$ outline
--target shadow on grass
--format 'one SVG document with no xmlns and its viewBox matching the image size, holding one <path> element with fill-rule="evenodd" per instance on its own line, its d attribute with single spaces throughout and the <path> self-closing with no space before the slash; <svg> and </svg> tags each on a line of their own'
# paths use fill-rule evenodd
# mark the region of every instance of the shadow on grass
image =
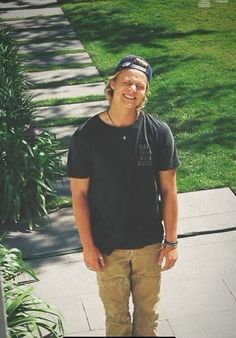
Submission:
<svg viewBox="0 0 236 338">
<path fill-rule="evenodd" d="M 168 86 L 161 86 L 157 89 L 158 93 L 155 97 L 155 105 L 164 113 L 170 110 L 171 107 L 170 104 L 173 103 L 175 108 L 182 108 L 186 107 L 191 104 L 195 101 L 199 101 L 206 102 L 211 100 L 213 103 L 220 102 L 223 98 L 227 98 L 233 92 L 235 88 L 235 84 L 229 84 L 217 85 L 210 87 L 205 87 L 201 88 L 196 86 L 194 87 L 183 82 L 178 81 Z M 154 104 L 154 102 L 151 103 Z"/>
<path fill-rule="evenodd" d="M 223 100 L 230 96 L 236 86 L 233 84 L 217 85 L 212 87 L 196 88 L 187 85 L 182 82 L 178 82 L 172 87 L 160 87 L 156 96 L 151 99 L 148 105 L 148 111 L 153 112 L 165 120 L 166 119 L 178 141 L 178 147 L 180 148 L 198 152 L 206 150 L 210 146 L 215 145 L 219 145 L 226 150 L 235 148 L 235 119 L 232 111 L 225 112 L 221 112 L 221 108 L 218 108 L 217 101 L 222 104 Z M 214 103 L 208 108 L 204 103 L 210 100 Z M 178 134 L 189 136 L 185 137 L 178 138 Z M 188 106 L 192 110 L 188 112 Z M 185 118 L 182 114 L 186 114 Z M 194 106 L 192 104 L 196 102 Z"/>
<path fill-rule="evenodd" d="M 120 53 L 121 49 L 133 45 L 138 44 L 142 45 L 146 48 L 152 47 L 162 49 L 167 49 L 163 40 L 170 39 L 174 39 L 185 38 L 194 35 L 203 35 L 215 33 L 216 31 L 208 29 L 197 29 L 183 32 L 179 31 L 168 31 L 166 25 L 160 17 L 157 17 L 154 25 L 136 22 L 121 20 L 122 15 L 126 14 L 130 7 L 121 6 L 110 8 L 106 8 L 106 10 L 99 10 L 95 8 L 81 8 L 79 4 L 75 4 L 73 9 L 65 8 L 64 12 L 69 18 L 79 37 L 87 43 L 98 41 L 102 42 L 104 48 L 105 48 L 111 53 Z M 59 1 L 62 5 L 68 3 L 65 1 Z"/>
<path fill-rule="evenodd" d="M 165 55 L 149 57 L 148 61 L 149 61 L 152 66 L 154 77 L 155 75 L 159 76 L 166 73 L 170 72 L 178 67 L 183 64 L 188 64 L 188 63 L 193 61 L 198 60 L 198 58 L 194 56 L 173 55 L 167 54 L 163 54 Z"/>
</svg>

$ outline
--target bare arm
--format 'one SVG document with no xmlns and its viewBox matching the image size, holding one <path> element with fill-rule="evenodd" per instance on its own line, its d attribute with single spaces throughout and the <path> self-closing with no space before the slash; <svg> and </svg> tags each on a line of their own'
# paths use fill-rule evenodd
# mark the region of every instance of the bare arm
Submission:
<svg viewBox="0 0 236 338">
<path fill-rule="evenodd" d="M 104 261 L 101 253 L 99 249 L 95 246 L 92 234 L 90 215 L 89 205 L 88 200 L 88 191 L 90 182 L 90 178 L 77 179 L 79 178 L 71 178 L 72 203 L 74 218 L 75 216 L 76 225 L 78 229 L 83 248 L 83 252 L 85 264 L 89 267 L 96 271 L 100 271 L 104 266 Z"/>
<path fill-rule="evenodd" d="M 165 229 L 166 236 L 166 240 L 174 243 L 177 239 L 177 230 L 178 208 L 177 195 L 176 172 L 175 168 L 170 170 L 160 171 L 160 182 L 161 194 L 163 206 L 163 218 Z M 163 247 L 161 254 L 160 261 L 162 265 L 162 271 L 169 269 L 173 267 L 178 257 L 178 253 L 176 247 L 175 249 L 167 247 Z"/>
</svg>

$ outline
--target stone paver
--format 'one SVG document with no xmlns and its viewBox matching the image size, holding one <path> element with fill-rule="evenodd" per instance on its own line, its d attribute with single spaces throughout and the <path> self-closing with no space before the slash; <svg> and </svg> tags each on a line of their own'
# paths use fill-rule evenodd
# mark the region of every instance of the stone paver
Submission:
<svg viewBox="0 0 236 338">
<path fill-rule="evenodd" d="M 80 276 L 81 271 L 80 266 L 85 263 L 64 263 L 49 265 L 44 268 L 43 261 L 41 261 L 41 266 L 37 270 L 40 277 L 40 282 L 37 286 L 37 295 L 41 297 L 52 298 L 66 297 L 81 296 L 83 293 L 80 286 L 86 290 L 86 285 L 82 280 Z M 94 274 L 87 275 L 88 280 L 87 281 L 87 290 L 93 290 L 93 294 L 96 290 L 95 276 L 91 276 Z M 57 279 L 56 287 L 52 294 L 53 285 Z M 69 286 L 68 288 L 65 288 L 65 284 Z M 85 276 L 84 271 L 83 273 L 83 279 Z"/>
<path fill-rule="evenodd" d="M 33 72 L 27 73 L 26 76 L 28 81 L 35 85 L 43 83 L 45 83 L 43 84 L 55 82 L 69 80 L 76 80 L 86 78 L 88 78 L 92 76 L 99 76 L 99 74 L 96 67 L 92 66 L 88 66 L 86 67 L 67 69 L 62 69 L 45 71 Z"/>
<path fill-rule="evenodd" d="M 104 83 L 94 83 L 92 84 L 88 84 L 65 86 L 60 87 L 56 88 L 38 89 L 32 90 L 30 91 L 33 96 L 34 96 L 33 101 L 40 100 L 58 98 L 82 97 L 84 96 L 97 95 L 103 95 L 104 93 L 104 87 L 105 87 Z"/>
<path fill-rule="evenodd" d="M 29 29 L 26 31 L 19 31 L 13 32 L 13 37 L 17 40 L 23 40 L 44 39 L 50 40 L 53 39 L 67 39 L 76 38 L 76 35 L 73 29 L 72 29 L 68 26 L 64 26 L 66 27 L 55 27 L 52 29 L 47 28 L 43 27 L 38 29 Z"/>
<path fill-rule="evenodd" d="M 47 28 L 60 27 L 66 27 L 70 26 L 70 24 L 67 18 L 63 16 L 59 15 L 60 16 L 47 17 L 43 17 L 30 19 L 10 20 L 4 20 L 3 23 L 9 26 L 16 31 L 22 30 L 35 29 L 45 27 L 43 28 L 49 27 Z"/>
<path fill-rule="evenodd" d="M 235 299 L 236 301 L 236 268 L 228 272 L 224 273 L 223 278 L 223 280 L 226 286 L 230 291 Z"/>
<path fill-rule="evenodd" d="M 84 47 L 80 41 L 76 40 L 67 40 L 63 41 L 59 40 L 60 41 L 54 41 L 39 43 L 35 43 L 24 45 L 20 47 L 20 52 L 24 53 L 33 52 L 43 52 L 48 51 L 46 52 L 52 51 L 56 51 L 68 49 L 84 49 Z"/>
<path fill-rule="evenodd" d="M 180 207 L 179 214 L 179 226 L 181 233 L 192 233 L 208 231 L 212 231 L 229 228 L 236 227 L 236 201 L 235 196 L 229 188 L 219 188 L 221 189 L 216 189 L 194 192 L 186 194 L 178 194 Z"/>
<path fill-rule="evenodd" d="M 80 336 L 84 337 L 89 336 L 100 337 L 104 337 L 106 336 L 105 331 L 105 329 L 101 330 L 92 330 L 81 332 L 72 332 L 66 335 L 68 336 L 65 337 L 80 337 Z"/>
<path fill-rule="evenodd" d="M 78 128 L 79 124 L 77 125 L 68 125 L 61 127 L 52 127 L 47 129 L 52 133 L 55 134 L 57 139 L 64 142 L 62 143 L 68 146 L 70 142 L 72 134 L 74 133 L 77 128 Z"/>
<path fill-rule="evenodd" d="M 206 190 L 202 191 L 192 192 L 188 194 L 181 194 L 180 197 L 182 200 L 181 202 L 184 207 L 180 212 L 179 216 L 181 220 L 181 218 L 194 217 L 198 217 L 207 215 L 211 215 L 229 212 L 236 211 L 236 201 L 235 196 L 232 191 L 228 188 L 222 188 L 218 189 L 214 189 Z"/>
<path fill-rule="evenodd" d="M 205 235 L 197 236 L 194 238 L 198 239 L 200 244 L 206 244 L 211 243 L 209 244 L 224 243 L 230 242 L 232 243 L 227 243 L 230 245 L 234 244 L 231 242 L 236 241 L 236 231 L 225 231 L 227 232 L 213 233 Z M 189 238 L 185 238 L 184 244 L 188 239 L 192 238 L 191 237 Z"/>
<path fill-rule="evenodd" d="M 61 196 L 71 196 L 70 179 L 68 177 L 64 177 L 63 180 L 58 180 L 56 183 L 56 190 L 58 195 Z M 66 166 L 67 161 L 67 157 L 64 162 Z"/>
<path fill-rule="evenodd" d="M 6 8 L 16 9 L 18 8 L 34 6 L 45 6 L 53 4 L 57 5 L 58 4 L 57 0 L 23 0 L 19 1 L 9 1 L 1 3 L 0 4 L 0 10 Z"/>
<path fill-rule="evenodd" d="M 25 18 L 37 16 L 45 16 L 62 15 L 64 14 L 61 8 L 59 7 L 54 7 L 50 8 L 51 7 L 47 8 L 27 9 L 17 10 L 13 10 L 1 11 L 0 14 L 0 18 L 4 19 L 8 19 Z"/>
<path fill-rule="evenodd" d="M 84 306 L 82 302 L 81 303 L 81 298 L 82 297 L 73 295 L 71 296 L 62 296 L 55 298 L 48 299 L 48 301 L 59 309 L 59 310 L 63 315 L 64 324 L 66 328 L 70 327 L 69 328 L 69 330 L 67 328 L 65 333 L 65 334 L 67 338 L 68 334 L 73 334 L 74 338 L 75 337 L 77 336 L 73 333 L 76 331 L 83 332 L 89 332 L 90 329 L 88 320 L 87 319 L 86 314 L 84 310 Z M 68 284 L 70 284 L 70 280 L 75 278 L 73 277 L 75 276 L 69 275 L 70 279 L 68 280 Z M 64 276 L 64 272 L 62 272 L 62 276 Z M 77 305 L 75 308 L 75 301 Z"/>
<path fill-rule="evenodd" d="M 94 293 L 90 292 L 90 293 L 87 292 L 86 294 L 82 295 L 82 301 L 86 309 L 86 311 L 90 325 L 92 331 L 93 330 L 104 329 L 105 316 L 103 306 L 99 298 L 98 293 L 99 292 Z"/>
<path fill-rule="evenodd" d="M 52 255 L 63 253 L 67 250 L 77 250 L 81 249 L 81 244 L 78 232 L 75 227 L 74 219 L 72 215 L 72 208 L 64 208 L 57 211 L 50 213 L 49 218 L 45 217 L 44 222 L 44 226 L 38 231 L 26 232 L 14 231 L 7 234 L 4 243 L 9 247 L 16 247 L 20 249 L 24 254 L 25 258 L 34 258 L 39 257 L 42 255 Z M 38 224 L 43 224 L 41 219 Z"/>
<path fill-rule="evenodd" d="M 236 326 L 236 320 L 235 322 L 236 315 L 236 311 L 209 311 L 206 313 L 200 314 L 193 316 L 189 315 L 181 319 L 177 318 L 170 321 L 170 323 L 175 333 L 177 338 L 224 338 L 235 338 Z M 182 325 L 179 324 L 181 320 Z M 191 314 L 191 308 L 190 311 Z"/>
<path fill-rule="evenodd" d="M 64 245 L 63 239 L 56 235 L 55 231 L 53 229 L 49 224 L 45 228 L 44 232 L 31 232 L 32 237 L 31 238 L 27 232 L 14 232 L 9 234 L 6 238 L 5 244 L 9 247 L 16 247 L 24 253 L 26 257 L 30 256 L 31 257 L 34 252 L 36 247 L 40 248 L 41 253 L 48 253 L 60 251 L 60 250 Z"/>
<path fill-rule="evenodd" d="M 36 115 L 37 120 L 48 119 L 54 119 L 68 117 L 87 117 L 95 115 L 97 113 L 104 111 L 108 106 L 108 101 L 104 100 L 105 101 L 99 101 L 83 103 L 70 104 L 64 105 L 52 106 L 42 107 L 38 107 L 35 113 Z"/>
<path fill-rule="evenodd" d="M 218 276 L 221 281 L 227 280 L 223 282 L 227 290 L 226 284 L 229 285 L 228 289 L 231 289 L 232 294 L 236 295 L 235 289 L 231 288 L 235 282 L 236 286 L 236 266 L 234 262 L 231 258 L 233 254 L 234 247 L 236 240 L 236 231 L 231 232 L 233 233 L 213 234 L 207 235 L 204 242 L 198 241 L 199 237 L 192 237 L 179 239 L 180 243 L 180 260 L 174 269 L 163 275 L 163 281 L 173 279 L 184 282 L 186 279 L 193 280 L 202 276 L 208 279 Z M 206 270 L 207 261 L 212 262 L 217 260 L 217 264 L 210 264 Z M 229 275 L 233 279 L 227 279 Z M 188 242 L 187 246 L 185 242 Z"/>
<path fill-rule="evenodd" d="M 187 233 L 196 232 L 212 231 L 222 229 L 236 227 L 236 212 L 226 212 L 219 214 L 202 216 L 183 219 L 184 218 L 180 219 L 180 226 L 183 232 Z"/>
<path fill-rule="evenodd" d="M 85 52 L 80 52 L 82 53 L 71 53 L 60 55 L 44 55 L 40 57 L 34 57 L 32 60 L 24 61 L 25 66 L 45 66 L 49 67 L 52 65 L 58 65 L 58 66 L 67 64 L 76 63 L 82 64 L 86 63 L 87 64 L 92 63 L 92 61 L 89 55 Z"/>
</svg>

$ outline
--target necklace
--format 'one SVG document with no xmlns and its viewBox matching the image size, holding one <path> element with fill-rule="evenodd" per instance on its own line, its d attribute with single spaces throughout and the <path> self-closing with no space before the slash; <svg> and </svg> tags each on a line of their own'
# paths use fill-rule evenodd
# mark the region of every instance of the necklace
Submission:
<svg viewBox="0 0 236 338">
<path fill-rule="evenodd" d="M 110 114 L 110 112 L 111 111 L 107 110 L 107 114 L 113 126 L 116 127 L 116 126 Z"/>
<path fill-rule="evenodd" d="M 110 114 L 109 110 L 107 110 L 107 114 L 113 126 L 116 127 L 116 126 Z M 123 134 L 122 138 L 125 142 L 126 139 L 126 136 L 124 135 Z"/>
<path fill-rule="evenodd" d="M 111 116 L 110 111 L 108 108 L 107 112 L 107 116 L 108 114 L 109 119 L 114 127 L 118 127 L 117 126 L 114 122 Z M 122 139 L 125 141 L 127 138 L 125 135 L 121 137 L 123 138 Z M 139 116 L 139 113 L 137 113 L 136 120 L 135 120 L 136 122 Z"/>
</svg>

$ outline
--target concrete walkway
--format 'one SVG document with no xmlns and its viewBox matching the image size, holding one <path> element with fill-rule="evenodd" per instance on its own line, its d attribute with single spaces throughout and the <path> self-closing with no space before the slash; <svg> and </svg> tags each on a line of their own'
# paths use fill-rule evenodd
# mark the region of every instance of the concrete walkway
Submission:
<svg viewBox="0 0 236 338">
<path fill-rule="evenodd" d="M 236 265 L 235 260 L 236 230 L 236 198 L 229 188 L 218 189 L 179 194 L 180 212 L 179 216 L 180 258 L 175 268 L 163 274 L 160 310 L 160 337 L 195 338 L 234 338 L 236 330 Z M 49 219 L 45 219 L 45 225 L 38 231 L 10 231 L 5 238 L 3 243 L 9 247 L 18 247 L 38 273 L 39 281 L 34 284 L 36 294 L 59 308 L 65 321 L 66 337 L 95 336 L 105 336 L 105 322 L 104 311 L 98 293 L 95 273 L 88 270 L 84 264 L 80 239 L 75 226 L 71 208 L 65 208 L 49 214 Z M 66 80 L 71 77 L 80 76 L 85 78 L 99 74 L 83 45 L 77 38 L 56 0 L 22 0 L 0 5 L 0 18 L 11 27 L 16 39 L 28 41 L 21 49 L 27 57 L 26 64 L 45 66 L 56 65 L 59 69 L 62 64 L 78 62 L 78 68 L 69 69 L 65 72 L 60 68 L 57 72 L 53 70 L 34 72 L 27 74 L 35 86 L 32 92 L 35 102 L 42 99 L 83 97 L 89 95 L 99 95 L 103 93 L 104 85 L 102 81 L 88 84 L 70 85 L 44 89 L 37 88 L 37 85 L 50 82 L 54 79 Z M 38 107 L 37 119 L 53 119 L 78 116 L 89 117 L 106 108 L 107 102 L 103 100 L 94 102 L 42 107 Z M 77 125 L 50 128 L 67 146 L 71 136 Z M 58 193 L 65 196 L 70 196 L 69 180 L 65 178 L 62 185 L 58 184 Z M 27 52 L 44 52 L 36 57 L 29 59 Z M 50 51 L 65 51 L 63 55 L 52 55 Z M 60 39 L 55 39 L 56 31 L 60 35 Z M 45 26 L 50 31 L 48 35 Z M 37 37 L 42 40 L 36 41 Z"/>
<path fill-rule="evenodd" d="M 236 330 L 236 265 L 235 261 L 236 231 L 227 231 L 236 226 L 236 198 L 229 188 L 223 188 L 196 192 L 179 194 L 180 213 L 179 222 L 179 244 L 180 258 L 175 268 L 164 273 L 161 293 L 159 337 L 196 338 L 234 338 Z M 29 232 L 10 232 L 6 237 L 4 243 L 9 247 L 17 247 L 21 249 L 26 257 L 38 273 L 39 282 L 35 283 L 35 291 L 38 296 L 48 301 L 59 309 L 63 315 L 67 337 L 94 336 L 105 336 L 105 321 L 104 310 L 99 297 L 95 273 L 88 270 L 83 261 L 79 236 L 74 224 L 71 208 L 66 208 L 50 214 L 50 222 L 39 231 Z M 207 230 L 212 233 L 204 234 Z"/>
</svg>

